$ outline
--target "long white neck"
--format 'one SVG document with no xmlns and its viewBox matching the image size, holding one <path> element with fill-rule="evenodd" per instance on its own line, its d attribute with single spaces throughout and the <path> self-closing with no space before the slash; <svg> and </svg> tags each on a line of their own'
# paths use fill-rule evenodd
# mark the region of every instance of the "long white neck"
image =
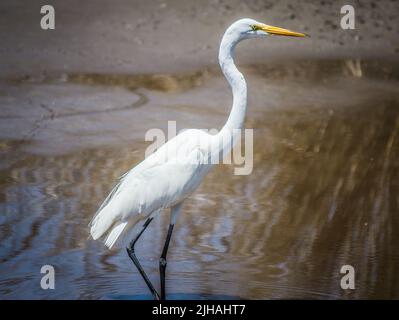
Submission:
<svg viewBox="0 0 399 320">
<path fill-rule="evenodd" d="M 222 71 L 232 90 L 233 98 L 233 103 L 229 117 L 222 130 L 226 130 L 241 129 L 243 126 L 245 118 L 247 103 L 247 88 L 245 79 L 234 64 L 234 54 L 235 46 L 239 41 L 238 37 L 227 31 L 224 35 L 221 42 L 219 53 L 219 61 Z"/>
<path fill-rule="evenodd" d="M 217 149 L 225 155 L 231 150 L 237 140 L 240 136 L 237 129 L 241 129 L 243 126 L 245 118 L 247 103 L 247 88 L 245 80 L 243 76 L 236 67 L 233 60 L 235 47 L 240 38 L 228 29 L 222 39 L 219 52 L 219 61 L 222 71 L 232 90 L 233 98 L 233 104 L 228 119 L 222 129 L 216 137 Z"/>
</svg>

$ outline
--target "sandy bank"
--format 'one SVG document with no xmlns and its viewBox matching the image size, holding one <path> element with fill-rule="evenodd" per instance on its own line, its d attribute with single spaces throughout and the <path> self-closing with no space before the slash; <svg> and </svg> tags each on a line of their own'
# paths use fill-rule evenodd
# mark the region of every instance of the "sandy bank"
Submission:
<svg viewBox="0 0 399 320">
<path fill-rule="evenodd" d="M 84 72 L 153 73 L 175 72 L 198 69 L 217 64 L 217 52 L 220 39 L 227 26 L 238 18 L 251 17 L 270 24 L 281 26 L 308 33 L 312 37 L 306 40 L 273 38 L 266 41 L 257 41 L 239 47 L 237 55 L 240 63 L 264 63 L 273 59 L 374 58 L 398 59 L 399 49 L 397 42 L 399 28 L 396 22 L 399 9 L 397 1 L 349 1 L 355 8 L 357 29 L 348 31 L 340 28 L 340 7 L 348 1 L 312 1 L 300 2 L 284 0 L 280 1 L 227 1 L 217 0 L 195 1 L 178 0 L 166 1 L 97 0 L 93 1 L 55 0 L 51 1 L 56 11 L 56 31 L 43 31 L 40 27 L 40 5 L 37 1 L 3 0 L 0 5 L 1 18 L 0 23 L 0 72 L 3 76 L 13 74 L 34 74 L 42 72 Z"/>
</svg>

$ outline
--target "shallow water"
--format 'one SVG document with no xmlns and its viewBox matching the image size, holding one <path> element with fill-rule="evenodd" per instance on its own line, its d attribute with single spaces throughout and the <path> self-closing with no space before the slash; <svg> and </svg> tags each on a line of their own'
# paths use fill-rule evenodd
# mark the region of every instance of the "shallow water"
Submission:
<svg viewBox="0 0 399 320">
<path fill-rule="evenodd" d="M 296 68 L 254 66 L 243 69 L 250 75 L 250 107 L 246 127 L 254 129 L 254 170 L 250 176 L 234 176 L 232 166 L 218 166 L 212 171 L 196 193 L 184 203 L 184 212 L 176 226 L 168 256 L 167 289 L 170 298 L 227 298 L 262 299 L 297 298 L 399 298 L 399 282 L 396 274 L 399 266 L 399 96 L 395 71 L 375 62 L 366 65 L 355 61 L 329 63 L 305 63 Z M 3 140 L 0 145 L 2 157 L 0 176 L 0 298 L 59 299 L 150 299 L 145 285 L 124 251 L 106 251 L 100 243 L 89 240 L 87 226 L 92 216 L 119 176 L 142 159 L 146 145 L 143 140 L 135 139 L 127 146 L 108 145 L 86 148 L 60 154 L 33 152 L 34 139 L 19 141 Z M 205 124 L 217 125 L 227 114 L 215 106 L 202 113 L 197 108 L 203 101 L 194 99 L 204 92 L 203 100 L 216 97 L 219 91 L 203 83 L 223 84 L 227 98 L 229 93 L 218 73 L 210 70 L 188 75 L 192 81 L 187 83 L 180 78 L 156 77 L 129 78 L 82 75 L 69 75 L 70 82 L 86 85 L 93 80 L 95 85 L 124 86 L 147 95 L 142 111 L 160 94 L 150 90 L 165 92 L 171 100 L 179 98 L 183 101 L 171 111 L 186 115 L 191 111 Z M 158 261 L 168 225 L 168 213 L 154 220 L 137 245 L 138 256 L 155 285 L 159 288 Z M 46 264 L 54 265 L 56 273 L 56 290 L 40 289 L 40 267 Z M 343 291 L 340 286 L 340 267 L 346 264 L 352 265 L 356 272 L 356 289 Z M 167 121 L 169 116 L 161 113 L 159 123 Z M 185 95 L 192 97 L 191 105 L 184 100 Z"/>
</svg>

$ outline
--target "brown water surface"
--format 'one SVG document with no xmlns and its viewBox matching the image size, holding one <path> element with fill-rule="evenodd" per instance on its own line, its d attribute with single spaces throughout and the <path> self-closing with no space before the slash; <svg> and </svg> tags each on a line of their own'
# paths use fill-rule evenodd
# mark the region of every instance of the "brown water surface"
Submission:
<svg viewBox="0 0 399 320">
<path fill-rule="evenodd" d="M 331 63 L 304 63 L 294 68 L 252 66 L 242 69 L 249 75 L 250 105 L 246 127 L 254 129 L 254 170 L 250 176 L 234 176 L 232 166 L 219 166 L 212 171 L 196 193 L 185 202 L 183 214 L 177 224 L 168 257 L 167 288 L 171 298 L 234 297 L 255 299 L 284 298 L 399 298 L 399 132 L 399 96 L 396 70 L 375 62 L 344 61 Z M 3 139 L 0 143 L 1 162 L 0 185 L 0 298 L 94 299 L 149 298 L 147 288 L 124 251 L 107 251 L 100 243 L 89 240 L 87 224 L 117 178 L 142 159 L 147 144 L 141 139 L 133 140 L 127 145 L 113 143 L 98 147 L 82 148 L 61 154 L 37 153 L 24 148 L 36 142 L 29 139 L 20 141 Z M 183 121 L 190 125 L 189 113 L 205 127 L 207 122 L 217 125 L 223 123 L 228 110 L 229 92 L 218 72 L 210 70 L 187 75 L 189 81 L 185 82 L 184 77 L 150 76 L 133 77 L 90 75 L 69 75 L 67 83 L 83 85 L 122 86 L 148 96 L 139 112 L 151 112 L 151 102 L 165 94 L 171 99 L 181 99 L 164 114 L 159 114 L 159 123 L 165 123 L 172 112 L 185 115 Z M 155 285 L 159 287 L 158 262 L 168 223 L 168 215 L 164 214 L 154 221 L 137 245 L 139 258 Z M 40 267 L 46 264 L 54 265 L 56 272 L 56 290 L 40 289 Z M 343 291 L 340 286 L 340 267 L 347 264 L 352 265 L 356 272 L 356 289 Z M 220 98 L 227 108 L 218 110 L 220 93 L 224 92 Z"/>
</svg>

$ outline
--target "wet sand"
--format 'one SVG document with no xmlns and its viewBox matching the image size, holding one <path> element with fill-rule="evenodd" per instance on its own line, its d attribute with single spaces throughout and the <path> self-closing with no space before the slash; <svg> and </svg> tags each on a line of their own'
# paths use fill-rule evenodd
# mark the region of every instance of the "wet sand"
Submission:
<svg viewBox="0 0 399 320">
<path fill-rule="evenodd" d="M 265 41 L 253 41 L 239 47 L 237 56 L 240 64 L 262 64 L 277 60 L 326 59 L 345 59 L 349 58 L 397 60 L 399 53 L 397 39 L 399 35 L 397 20 L 399 5 L 397 1 L 353 1 L 356 17 L 354 30 L 340 29 L 341 7 L 349 2 L 332 0 L 296 2 L 288 0 L 273 1 L 253 0 L 213 0 L 197 1 L 175 0 L 168 1 L 96 0 L 83 1 L 75 0 L 55 0 L 51 2 L 56 12 L 56 28 L 53 32 L 40 30 L 40 7 L 37 2 L 21 0 L 3 0 L 0 6 L 0 62 L 0 75 L 36 75 L 49 72 L 84 73 L 98 72 L 102 73 L 147 74 L 172 73 L 200 70 L 211 65 L 216 67 L 219 43 L 224 30 L 235 20 L 245 17 L 253 18 L 266 23 L 310 34 L 312 38 L 301 41 L 286 38 L 274 37 Z"/>
</svg>

